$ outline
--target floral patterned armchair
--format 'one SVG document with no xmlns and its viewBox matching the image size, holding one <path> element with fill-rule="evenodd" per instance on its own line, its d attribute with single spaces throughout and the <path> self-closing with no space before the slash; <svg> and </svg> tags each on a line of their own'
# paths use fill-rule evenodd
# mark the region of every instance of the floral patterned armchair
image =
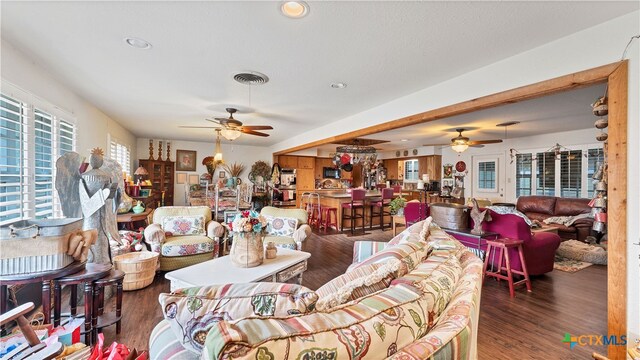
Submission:
<svg viewBox="0 0 640 360">
<path fill-rule="evenodd" d="M 217 229 L 221 225 L 211 219 L 211 209 L 205 206 L 175 207 L 160 207 L 153 212 L 153 223 L 144 230 L 145 240 L 151 245 L 152 251 L 159 253 L 160 265 L 160 270 L 169 271 L 199 263 L 217 257 L 219 246 L 219 237 L 224 229 Z"/>
</svg>

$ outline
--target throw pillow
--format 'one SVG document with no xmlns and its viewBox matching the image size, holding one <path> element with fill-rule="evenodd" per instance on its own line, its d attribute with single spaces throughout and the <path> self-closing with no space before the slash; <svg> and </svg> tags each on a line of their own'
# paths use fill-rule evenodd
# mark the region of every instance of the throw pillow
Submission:
<svg viewBox="0 0 640 360">
<path fill-rule="evenodd" d="M 385 263 L 377 263 L 363 266 L 335 278 L 319 288 L 316 292 L 319 298 L 315 308 L 319 311 L 324 311 L 337 306 L 387 288 L 394 278 L 394 274 L 399 268 L 401 264 L 398 259 L 392 259 Z"/>
<path fill-rule="evenodd" d="M 268 234 L 274 236 L 281 236 L 292 237 L 297 228 L 298 222 L 298 218 L 275 217 L 269 216 L 265 216 L 268 224 L 267 229 Z"/>
<path fill-rule="evenodd" d="M 169 294 L 165 293 L 160 294 L 159 301 L 163 310 L 164 317 L 170 324 L 173 331 L 184 347 L 189 350 L 198 353 L 202 350 L 209 329 L 220 321 L 227 321 L 250 317 L 281 317 L 312 312 L 318 299 L 318 295 L 308 288 L 293 284 L 271 283 L 247 283 L 243 284 L 230 284 L 215 286 L 196 287 L 181 289 Z"/>
<path fill-rule="evenodd" d="M 397 259 L 401 261 L 401 265 L 396 272 L 395 276 L 399 277 L 413 270 L 413 268 L 425 258 L 426 258 L 432 249 L 431 245 L 425 242 L 417 241 L 415 242 L 408 242 L 388 247 L 365 260 L 360 263 L 350 266 L 347 272 L 351 272 L 363 266 L 379 263 L 385 263 L 391 259 Z"/>
<path fill-rule="evenodd" d="M 205 231 L 204 216 L 199 215 L 197 216 L 168 216 L 163 218 L 162 226 L 165 232 L 171 232 L 172 236 L 191 235 L 206 235 Z"/>
</svg>

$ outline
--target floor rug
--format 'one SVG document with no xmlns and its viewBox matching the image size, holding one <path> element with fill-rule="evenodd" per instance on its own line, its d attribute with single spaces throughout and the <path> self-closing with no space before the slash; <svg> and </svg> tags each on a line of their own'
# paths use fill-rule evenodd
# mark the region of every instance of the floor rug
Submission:
<svg viewBox="0 0 640 360">
<path fill-rule="evenodd" d="M 600 265 L 607 265 L 607 251 L 601 246 L 593 245 L 575 240 L 568 240 L 562 242 L 556 252 L 556 254 L 563 258 Z"/>
<path fill-rule="evenodd" d="M 593 265 L 594 264 L 586 262 L 570 259 L 564 258 L 558 255 L 556 255 L 554 262 L 554 269 L 566 272 L 573 273 Z"/>
</svg>

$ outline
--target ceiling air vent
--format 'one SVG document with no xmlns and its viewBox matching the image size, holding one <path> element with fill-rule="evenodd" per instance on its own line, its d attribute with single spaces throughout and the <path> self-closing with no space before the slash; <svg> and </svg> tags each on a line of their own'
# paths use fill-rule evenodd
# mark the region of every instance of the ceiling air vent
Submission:
<svg viewBox="0 0 640 360">
<path fill-rule="evenodd" d="M 267 76 L 261 73 L 252 71 L 245 72 L 239 73 L 233 76 L 234 80 L 242 84 L 249 85 L 261 85 L 266 83 L 270 80 Z"/>
</svg>

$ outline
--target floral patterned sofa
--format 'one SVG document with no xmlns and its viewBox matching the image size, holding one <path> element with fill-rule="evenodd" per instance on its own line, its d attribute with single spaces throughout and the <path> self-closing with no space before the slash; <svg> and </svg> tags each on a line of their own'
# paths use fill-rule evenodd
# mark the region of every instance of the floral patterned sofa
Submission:
<svg viewBox="0 0 640 360">
<path fill-rule="evenodd" d="M 168 206 L 157 208 L 153 214 L 153 223 L 144 230 L 145 239 L 151 246 L 153 252 L 159 253 L 160 270 L 169 271 L 188 266 L 212 259 L 218 255 L 219 241 L 215 236 L 216 228 L 221 225 L 211 219 L 211 210 L 205 206 Z"/>
<path fill-rule="evenodd" d="M 159 296 L 164 318 L 152 332 L 150 340 L 150 355 L 152 359 L 351 359 L 476 359 L 477 328 L 483 266 L 479 259 L 428 219 L 411 226 L 383 246 L 373 243 L 358 242 L 354 258 L 362 261 L 352 264 L 346 272 L 314 291 L 298 285 L 273 283 L 237 284 L 184 289 Z M 366 250 L 372 255 L 365 259 L 360 253 Z"/>
</svg>

